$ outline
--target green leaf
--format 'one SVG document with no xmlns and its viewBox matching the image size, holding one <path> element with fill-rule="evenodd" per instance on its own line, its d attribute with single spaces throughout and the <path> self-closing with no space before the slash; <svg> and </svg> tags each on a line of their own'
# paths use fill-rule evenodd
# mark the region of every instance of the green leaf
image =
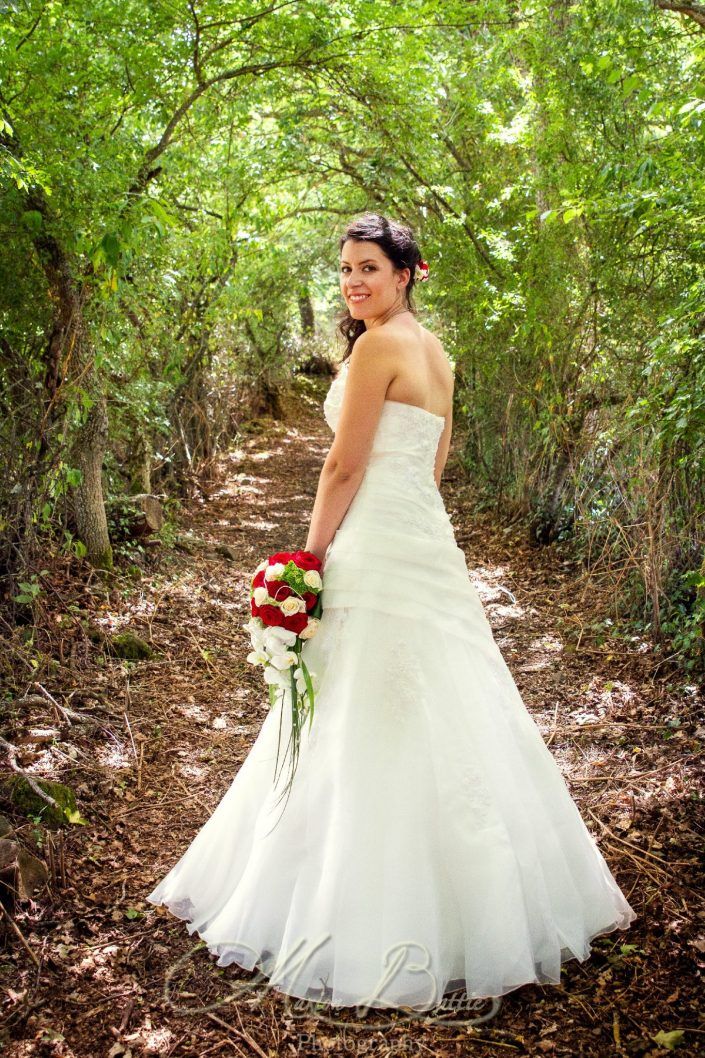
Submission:
<svg viewBox="0 0 705 1058">
<path fill-rule="evenodd" d="M 673 1030 L 669 1032 L 662 1031 L 651 1037 L 657 1044 L 668 1049 L 674 1049 L 679 1046 L 683 1038 L 684 1030 Z"/>
<path fill-rule="evenodd" d="M 24 212 L 21 217 L 21 222 L 26 229 L 33 234 L 37 234 L 41 230 L 43 223 L 43 218 L 41 213 L 36 210 L 29 210 Z"/>
<path fill-rule="evenodd" d="M 78 809 L 64 808 L 64 814 L 68 822 L 79 825 L 88 825 L 88 820 L 82 816 Z"/>
<path fill-rule="evenodd" d="M 166 226 L 177 227 L 179 226 L 178 218 L 168 212 L 157 199 L 148 199 L 148 207 L 151 211 L 156 219 Z"/>
<path fill-rule="evenodd" d="M 121 244 L 119 238 L 113 233 L 108 232 L 103 237 L 101 241 L 101 246 L 104 256 L 105 261 L 110 265 L 114 267 L 119 263 Z"/>
<path fill-rule="evenodd" d="M 633 92 L 642 85 L 642 78 L 636 74 L 632 74 L 625 79 L 622 86 L 622 98 L 625 99 Z"/>
</svg>

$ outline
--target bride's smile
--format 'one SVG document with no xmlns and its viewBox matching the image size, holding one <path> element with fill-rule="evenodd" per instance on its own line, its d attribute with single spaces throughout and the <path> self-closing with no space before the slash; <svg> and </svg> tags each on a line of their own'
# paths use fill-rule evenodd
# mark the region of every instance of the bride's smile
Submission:
<svg viewBox="0 0 705 1058">
<path fill-rule="evenodd" d="M 352 238 L 345 241 L 340 260 L 340 288 L 351 316 L 355 320 L 363 320 L 366 327 L 379 326 L 399 313 L 408 311 L 405 294 L 410 278 L 411 268 L 397 268 L 376 243 Z"/>
</svg>

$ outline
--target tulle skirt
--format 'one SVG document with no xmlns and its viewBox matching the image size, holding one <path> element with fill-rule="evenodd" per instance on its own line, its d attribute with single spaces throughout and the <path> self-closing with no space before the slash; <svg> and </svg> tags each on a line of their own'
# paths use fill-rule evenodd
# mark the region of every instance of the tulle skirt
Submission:
<svg viewBox="0 0 705 1058">
<path fill-rule="evenodd" d="M 220 803 L 176 864 L 146 899 L 166 906 L 205 941 L 219 964 L 261 970 L 272 988 L 294 997 L 332 1006 L 401 1007 L 430 1011 L 450 990 L 465 989 L 469 997 L 501 996 L 525 983 L 559 983 L 562 962 L 589 958 L 592 938 L 629 925 L 636 917 L 587 829 L 557 765 L 525 705 L 495 641 L 460 550 L 451 539 L 412 538 L 388 529 L 383 535 L 352 520 L 337 532 L 324 569 L 323 615 L 317 635 L 304 645 L 304 658 L 319 680 L 313 724 L 305 728 L 290 797 L 281 799 L 287 771 L 273 784 L 278 744 L 282 754 L 290 733 L 288 703 L 271 708 L 249 753 Z"/>
</svg>

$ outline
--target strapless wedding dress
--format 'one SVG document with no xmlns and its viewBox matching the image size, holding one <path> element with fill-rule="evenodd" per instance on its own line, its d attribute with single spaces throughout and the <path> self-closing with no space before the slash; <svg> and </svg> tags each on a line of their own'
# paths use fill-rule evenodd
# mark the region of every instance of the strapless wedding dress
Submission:
<svg viewBox="0 0 705 1058">
<path fill-rule="evenodd" d="M 465 989 L 469 997 L 500 996 L 526 983 L 559 983 L 562 962 L 588 959 L 595 936 L 627 927 L 636 917 L 591 836 L 498 648 L 434 480 L 434 460 L 445 420 L 419 407 L 390 400 L 385 401 L 365 475 L 328 550 L 323 573 L 323 613 L 318 633 L 303 646 L 305 662 L 319 677 L 312 728 L 305 727 L 292 791 L 282 811 L 283 777 L 275 789 L 273 779 L 280 723 L 283 748 L 290 730 L 279 704 L 269 711 L 249 754 L 217 807 L 182 856 L 146 899 L 166 906 L 206 942 L 218 965 L 260 969 L 272 988 L 292 996 L 336 1006 L 433 1008 L 447 991 Z M 347 374 L 345 366 L 332 384 L 323 407 L 328 426 L 336 430 Z"/>
</svg>

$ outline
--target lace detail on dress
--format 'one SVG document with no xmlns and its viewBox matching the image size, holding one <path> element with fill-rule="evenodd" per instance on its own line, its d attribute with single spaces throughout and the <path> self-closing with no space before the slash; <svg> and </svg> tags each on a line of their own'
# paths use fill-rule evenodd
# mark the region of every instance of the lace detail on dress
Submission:
<svg viewBox="0 0 705 1058">
<path fill-rule="evenodd" d="M 363 480 L 346 516 L 345 525 L 352 526 L 359 517 L 369 526 L 377 526 L 381 531 L 386 509 L 395 509 L 394 524 L 396 530 L 407 535 L 448 541 L 455 544 L 455 534 L 434 477 L 435 457 L 445 420 L 419 407 L 388 399 L 384 404 Z M 324 415 L 329 426 L 334 432 L 338 423 L 344 394 L 347 365 L 346 361 L 330 387 L 324 403 Z"/>
<path fill-rule="evenodd" d="M 344 637 L 349 616 L 352 611 L 351 607 L 342 607 L 328 610 L 324 608 L 321 621 L 321 625 L 317 634 L 322 636 L 321 652 L 326 664 L 335 663 L 335 658 L 340 654 L 344 647 Z M 322 575 L 325 583 L 325 567 Z"/>
<path fill-rule="evenodd" d="M 436 539 L 442 536 L 455 543 L 455 534 L 451 523 L 445 510 L 441 512 L 432 512 L 428 510 L 410 511 L 403 525 L 414 529 L 416 533 Z"/>
<path fill-rule="evenodd" d="M 386 718 L 392 720 L 397 727 L 408 723 L 422 704 L 426 703 L 426 691 L 425 678 L 416 656 L 405 639 L 398 637 L 390 644 L 388 666 L 386 672 L 386 677 L 380 690 L 380 701 L 383 706 Z"/>
<path fill-rule="evenodd" d="M 448 809 L 455 814 L 457 818 L 470 820 L 474 824 L 487 822 L 493 810 L 493 800 L 481 770 L 469 756 L 461 756 L 455 746 L 451 752 L 441 781 L 442 793 Z"/>
<path fill-rule="evenodd" d="M 436 485 L 432 470 L 424 466 L 415 455 L 406 453 L 385 453 L 370 456 L 366 475 L 367 487 L 374 488 L 379 477 L 384 483 L 384 490 L 388 496 L 393 491 L 399 500 L 398 509 L 399 527 L 405 530 L 413 530 L 414 534 L 436 538 L 443 537 L 455 543 L 455 534 L 440 493 Z"/>
<path fill-rule="evenodd" d="M 331 608 L 327 610 L 324 604 L 320 625 L 315 637 L 304 645 L 304 660 L 316 670 L 322 678 L 316 698 L 325 692 L 325 681 L 336 672 L 336 659 L 344 654 L 346 637 L 350 634 L 348 620 L 351 611 L 350 607 Z M 314 720 L 310 728 L 309 741 L 312 747 L 317 744 L 320 725 L 316 722 L 314 705 Z M 316 660 L 312 662 L 312 652 Z M 325 581 L 325 567 L 323 577 Z"/>
</svg>

